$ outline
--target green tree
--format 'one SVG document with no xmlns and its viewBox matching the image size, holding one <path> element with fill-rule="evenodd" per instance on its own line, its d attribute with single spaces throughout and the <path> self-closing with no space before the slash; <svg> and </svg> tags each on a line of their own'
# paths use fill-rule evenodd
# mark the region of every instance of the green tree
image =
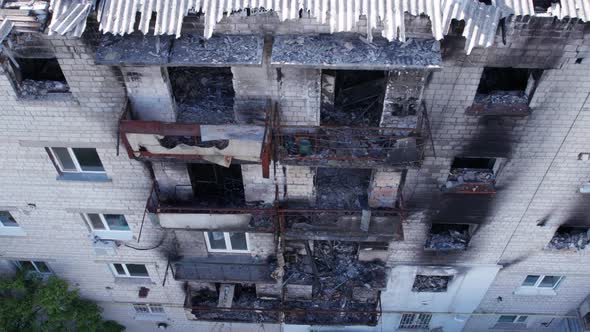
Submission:
<svg viewBox="0 0 590 332">
<path fill-rule="evenodd" d="M 45 331 L 50 332 L 120 332 L 126 330 L 123 326 L 113 321 L 104 321 L 101 316 L 101 309 L 97 304 L 80 298 L 77 290 L 69 290 L 66 281 L 53 276 L 44 281 L 40 278 L 24 272 L 20 272 L 12 278 L 0 278 L 0 332 L 20 331 L 29 332 Z"/>
</svg>

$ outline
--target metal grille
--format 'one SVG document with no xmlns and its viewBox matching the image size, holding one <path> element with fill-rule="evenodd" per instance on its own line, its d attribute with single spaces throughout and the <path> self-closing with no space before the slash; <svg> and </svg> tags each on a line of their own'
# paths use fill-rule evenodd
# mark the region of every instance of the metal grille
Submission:
<svg viewBox="0 0 590 332">
<path fill-rule="evenodd" d="M 145 304 L 134 304 L 134 308 L 137 314 L 138 313 L 142 314 L 145 313 L 150 313 L 148 306 Z"/>
<path fill-rule="evenodd" d="M 432 315 L 430 314 L 402 314 L 402 316 L 399 327 L 401 329 L 428 329 L 429 325 Z"/>
<path fill-rule="evenodd" d="M 156 314 L 161 314 L 165 313 L 163 308 L 162 305 L 158 304 L 151 304 L 149 305 L 151 312 L 151 313 Z"/>
</svg>

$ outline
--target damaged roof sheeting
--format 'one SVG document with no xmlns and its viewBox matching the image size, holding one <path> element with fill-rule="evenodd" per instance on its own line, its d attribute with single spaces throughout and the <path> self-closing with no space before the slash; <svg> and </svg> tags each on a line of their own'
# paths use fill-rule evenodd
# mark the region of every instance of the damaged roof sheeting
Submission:
<svg viewBox="0 0 590 332">
<path fill-rule="evenodd" d="M 49 35 L 56 33 L 62 35 L 73 36 L 77 37 L 81 36 L 85 29 L 88 15 L 89 15 L 92 5 L 92 1 L 78 0 L 56 0 L 51 2 L 49 10 L 53 13 L 51 22 L 49 26 Z"/>
<path fill-rule="evenodd" d="M 10 33 L 14 27 L 14 23 L 10 20 L 8 19 L 4 19 L 0 24 L 0 42 L 4 41 L 4 40 Z"/>
<path fill-rule="evenodd" d="M 205 16 L 205 37 L 210 38 L 216 25 L 225 15 L 248 8 L 254 9 L 261 8 L 278 12 L 280 20 L 298 19 L 300 10 L 307 11 L 321 23 L 329 23 L 331 32 L 354 31 L 362 14 L 367 18 L 367 39 L 372 42 L 372 32 L 381 22 L 384 27 L 382 34 L 388 41 L 398 40 L 405 41 L 404 13 L 429 16 L 432 24 L 432 36 L 440 41 L 448 30 L 452 19 L 465 20 L 467 24 L 462 35 L 467 38 L 466 49 L 468 55 L 475 46 L 487 47 L 492 44 L 500 18 L 512 15 L 535 15 L 532 0 L 495 0 L 491 6 L 477 0 L 383 0 L 337 1 L 315 0 L 300 1 L 294 0 L 264 0 L 256 1 L 234 0 L 102 0 L 98 7 L 98 17 L 101 31 L 119 35 L 133 33 L 136 22 L 136 12 L 141 12 L 139 30 L 147 34 L 150 28 L 150 21 L 153 11 L 157 12 L 154 34 L 159 35 L 165 34 L 180 37 L 183 19 L 190 13 L 202 12 Z M 553 5 L 547 12 L 553 16 L 579 18 L 585 21 L 590 7 L 590 0 L 564 0 L 562 4 Z"/>
<path fill-rule="evenodd" d="M 355 35 L 332 35 L 307 36 L 293 35 L 287 35 L 275 36 L 271 61 L 273 65 L 287 65 L 318 68 L 337 68 L 341 69 L 362 67 L 375 69 L 440 67 L 442 62 L 439 42 L 434 40 L 412 39 L 402 43 L 398 41 L 389 42 L 382 38 L 375 38 L 371 44 L 367 43 Z"/>
</svg>

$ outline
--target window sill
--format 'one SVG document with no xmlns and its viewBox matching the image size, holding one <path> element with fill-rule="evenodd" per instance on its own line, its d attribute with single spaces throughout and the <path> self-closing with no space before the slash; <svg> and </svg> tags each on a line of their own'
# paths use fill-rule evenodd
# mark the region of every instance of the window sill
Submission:
<svg viewBox="0 0 590 332">
<path fill-rule="evenodd" d="M 547 288 L 547 289 L 532 287 L 528 287 L 524 286 L 526 287 L 519 287 L 517 290 L 513 291 L 514 295 L 529 296 L 556 296 L 557 292 L 553 289 Z"/>
<path fill-rule="evenodd" d="M 531 109 L 527 104 L 523 103 L 511 104 L 475 103 L 466 109 L 465 114 L 475 116 L 517 116 L 521 117 L 530 115 Z"/>
<path fill-rule="evenodd" d="M 112 179 L 107 176 L 106 174 L 102 173 L 64 173 L 57 176 L 55 180 L 66 181 L 75 181 L 96 182 L 112 182 Z"/>
<path fill-rule="evenodd" d="M 93 235 L 103 240 L 109 240 L 128 241 L 133 239 L 133 233 L 130 231 L 105 231 L 96 230 L 92 232 Z"/>
<path fill-rule="evenodd" d="M 20 227 L 0 227 L 0 236 L 15 236 L 19 237 L 26 236 L 26 234 L 22 228 Z"/>
<path fill-rule="evenodd" d="M 122 277 L 115 277 L 115 284 L 120 285 L 139 285 L 156 284 L 148 277 L 128 277 L 130 278 Z"/>
<path fill-rule="evenodd" d="M 56 92 L 52 93 L 49 93 L 41 95 L 30 96 L 22 95 L 19 93 L 17 93 L 17 101 L 24 102 L 37 102 L 41 103 L 50 102 L 64 102 L 73 103 L 77 104 L 77 100 L 76 100 L 71 92 Z"/>
<path fill-rule="evenodd" d="M 167 314 L 137 314 L 134 316 L 134 320 L 139 321 L 165 321 L 168 319 L 166 315 Z"/>
</svg>

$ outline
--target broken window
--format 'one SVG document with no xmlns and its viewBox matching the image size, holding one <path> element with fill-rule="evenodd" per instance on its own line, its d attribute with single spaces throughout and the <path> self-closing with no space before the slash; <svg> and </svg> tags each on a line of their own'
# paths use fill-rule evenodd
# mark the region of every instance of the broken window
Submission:
<svg viewBox="0 0 590 332">
<path fill-rule="evenodd" d="M 77 148 L 51 147 L 49 150 L 58 167 L 60 172 L 65 173 L 104 173 L 105 170 L 95 148 Z"/>
<path fill-rule="evenodd" d="M 315 180 L 317 196 L 317 203 L 319 207 L 327 209 L 339 208 L 352 209 L 368 209 L 368 192 L 371 176 L 371 169 L 326 168 L 318 168 Z"/>
<path fill-rule="evenodd" d="M 55 93 L 69 93 L 69 87 L 57 60 L 55 57 L 43 58 L 8 57 L 5 62 L 7 68 L 10 75 L 14 79 L 19 96 L 25 98 L 42 98 Z"/>
<path fill-rule="evenodd" d="M 416 275 L 412 289 L 413 292 L 447 292 L 448 283 L 452 280 L 452 276 L 447 276 L 425 275 Z"/>
<path fill-rule="evenodd" d="M 116 277 L 131 278 L 149 278 L 149 275 L 146 266 L 142 264 L 137 264 L 115 263 L 110 263 L 109 266 L 112 272 Z"/>
<path fill-rule="evenodd" d="M 558 3 L 559 3 L 559 0 L 533 0 L 533 4 L 535 13 L 547 13 L 547 11 L 553 4 Z"/>
<path fill-rule="evenodd" d="M 494 192 L 495 181 L 501 165 L 500 159 L 496 158 L 482 158 L 460 157 L 456 157 L 452 163 L 450 172 L 446 184 L 445 189 L 450 192 L 461 192 L 465 193 L 472 192 Z"/>
<path fill-rule="evenodd" d="M 380 122 L 383 108 L 383 99 L 385 94 L 386 84 L 386 71 L 336 70 L 324 70 L 322 73 L 322 82 L 321 95 L 322 105 L 320 115 L 320 125 L 325 126 L 378 127 Z"/>
<path fill-rule="evenodd" d="M 48 264 L 42 261 L 38 261 L 18 260 L 20 261 L 15 261 L 14 263 L 17 267 L 18 268 L 27 273 L 44 274 L 50 274 L 52 273 L 50 269 L 49 268 Z"/>
<path fill-rule="evenodd" d="M 205 67 L 170 67 L 168 70 L 172 91 L 177 107 L 177 121 L 187 123 L 219 124 L 227 124 L 236 123 L 235 119 L 233 106 L 234 102 L 233 77 L 230 67 L 209 68 Z"/>
<path fill-rule="evenodd" d="M 548 249 L 564 250 L 567 249 L 584 250 L 590 241 L 590 228 L 586 227 L 580 227 L 560 226 L 547 246 Z"/>
<path fill-rule="evenodd" d="M 527 105 L 531 99 L 542 74 L 542 70 L 534 69 L 512 68 L 485 67 L 482 74 L 475 98 L 474 103 L 478 104 L 510 106 Z"/>
<path fill-rule="evenodd" d="M 228 168 L 213 164 L 204 164 L 194 163 L 188 165 L 189 172 L 193 193 L 197 200 L 207 205 L 211 204 L 225 207 L 242 205 L 245 201 L 244 190 L 241 166 L 237 164 L 231 164 Z"/>
<path fill-rule="evenodd" d="M 19 225 L 9 211 L 0 211 L 0 227 L 20 227 Z"/>
<path fill-rule="evenodd" d="M 435 250 L 465 250 L 477 225 L 461 224 L 446 224 L 436 223 L 431 226 L 430 232 L 426 241 L 425 248 Z"/>
<path fill-rule="evenodd" d="M 564 276 L 539 275 L 527 275 L 527 276 L 521 285 L 526 287 L 545 288 L 556 289 L 565 278 Z"/>
<path fill-rule="evenodd" d="M 208 251 L 211 252 L 224 252 L 245 253 L 249 252 L 249 242 L 247 233 L 239 232 L 206 232 L 204 233 Z"/>
<path fill-rule="evenodd" d="M 403 313 L 400 320 L 399 329 L 429 329 L 429 327 L 432 316 L 431 314 L 423 314 L 407 313 Z"/>
</svg>

